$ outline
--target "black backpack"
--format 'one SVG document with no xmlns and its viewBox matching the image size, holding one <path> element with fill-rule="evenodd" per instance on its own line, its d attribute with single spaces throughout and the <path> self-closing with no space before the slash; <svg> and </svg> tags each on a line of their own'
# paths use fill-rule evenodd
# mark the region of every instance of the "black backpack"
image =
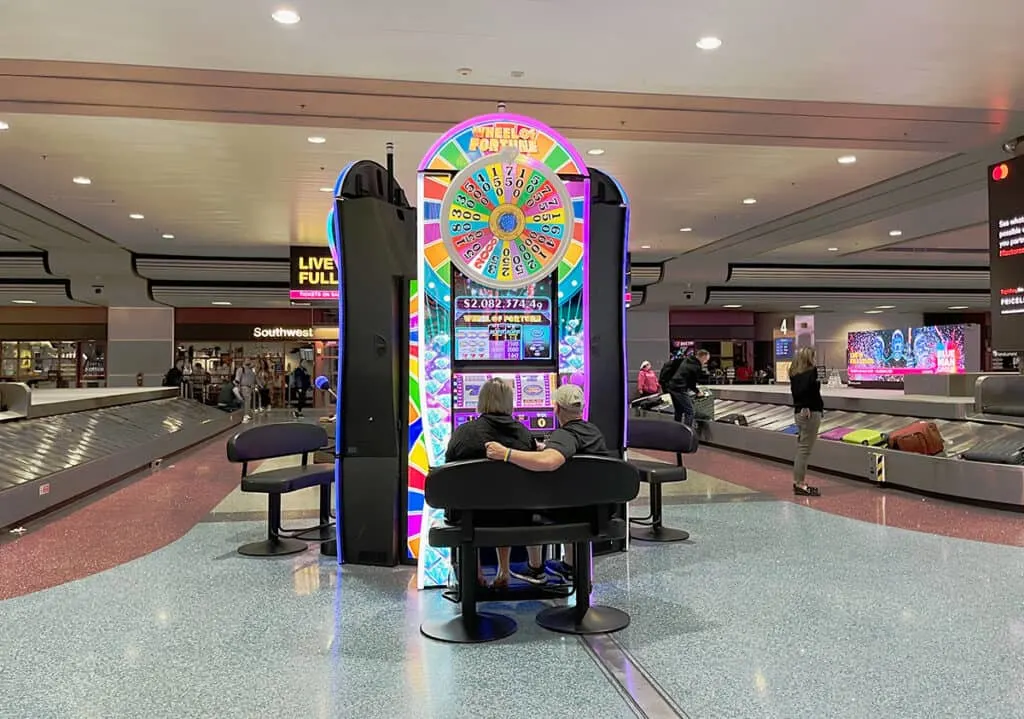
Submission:
<svg viewBox="0 0 1024 719">
<path fill-rule="evenodd" d="M 659 373 L 658 380 L 663 391 L 668 391 L 669 383 L 676 373 L 683 360 L 682 356 L 668 360 L 662 367 Z"/>
</svg>

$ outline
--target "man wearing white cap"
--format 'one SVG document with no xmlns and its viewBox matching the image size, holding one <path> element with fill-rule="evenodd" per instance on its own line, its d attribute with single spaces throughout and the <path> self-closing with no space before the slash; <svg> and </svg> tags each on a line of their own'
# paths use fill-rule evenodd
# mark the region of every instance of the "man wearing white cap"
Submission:
<svg viewBox="0 0 1024 719">
<path fill-rule="evenodd" d="M 487 457 L 492 460 L 508 462 L 529 471 L 554 471 L 572 457 L 579 454 L 608 456 L 608 449 L 603 435 L 597 426 L 582 419 L 584 408 L 584 392 L 578 385 L 562 384 L 554 393 L 555 413 L 559 426 L 536 451 L 514 450 L 494 441 L 486 443 Z M 572 576 L 573 551 L 570 545 L 565 546 L 565 561 L 555 563 L 554 572 L 568 579 Z M 542 567 L 536 566 L 534 558 L 540 554 L 532 547 L 531 560 L 526 577 L 515 572 L 514 576 L 536 583 L 544 572 Z"/>
</svg>

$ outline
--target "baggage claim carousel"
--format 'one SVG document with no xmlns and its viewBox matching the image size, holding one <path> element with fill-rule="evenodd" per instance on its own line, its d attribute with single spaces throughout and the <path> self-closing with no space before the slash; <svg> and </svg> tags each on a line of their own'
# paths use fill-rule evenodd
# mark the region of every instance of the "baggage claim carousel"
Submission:
<svg viewBox="0 0 1024 719">
<path fill-rule="evenodd" d="M 180 396 L 175 388 L 73 389 L 33 390 L 21 383 L 4 383 L 0 385 L 0 529 L 9 528 L 82 495 L 219 434 L 240 422 L 240 417 Z"/>
<path fill-rule="evenodd" d="M 879 447 L 860 446 L 840 441 L 818 440 L 811 456 L 811 467 L 823 471 L 939 496 L 1024 509 L 1024 468 L 1019 464 L 1000 464 L 966 459 L 976 454 L 1007 457 L 1024 448 L 1024 375 L 981 375 L 975 380 L 973 396 L 947 396 L 904 393 L 900 391 L 821 387 L 826 410 L 819 433 L 842 427 L 890 433 L 918 420 L 935 421 L 946 443 L 943 455 L 927 456 Z M 796 437 L 783 431 L 794 423 L 788 385 L 748 386 L 711 386 L 715 396 L 715 418 L 737 413 L 746 416 L 748 427 L 711 421 L 701 422 L 700 437 L 705 444 L 788 462 L 792 461 L 796 447 Z M 666 394 L 661 404 L 643 414 L 672 418 L 671 400 Z"/>
</svg>

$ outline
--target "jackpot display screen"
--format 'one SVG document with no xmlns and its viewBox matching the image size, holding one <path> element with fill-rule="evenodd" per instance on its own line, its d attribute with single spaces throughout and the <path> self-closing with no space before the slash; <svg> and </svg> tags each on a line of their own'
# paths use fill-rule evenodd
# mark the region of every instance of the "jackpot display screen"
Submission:
<svg viewBox="0 0 1024 719">
<path fill-rule="evenodd" d="M 992 349 L 1006 351 L 1024 351 L 1024 155 L 989 167 L 988 183 L 992 336 Z"/>
<path fill-rule="evenodd" d="M 912 374 L 958 374 L 968 371 L 968 357 L 971 350 L 968 346 L 968 331 L 969 325 L 947 325 L 873 330 L 848 333 L 847 366 L 850 384 L 873 383 L 902 384 L 904 376 Z"/>
<path fill-rule="evenodd" d="M 453 301 L 454 359 L 456 363 L 472 362 L 476 363 L 531 362 L 550 364 L 554 361 L 554 331 L 555 325 L 553 294 L 554 284 L 550 276 L 524 288 L 499 290 L 481 285 L 470 280 L 457 270 L 453 270 Z"/>
</svg>

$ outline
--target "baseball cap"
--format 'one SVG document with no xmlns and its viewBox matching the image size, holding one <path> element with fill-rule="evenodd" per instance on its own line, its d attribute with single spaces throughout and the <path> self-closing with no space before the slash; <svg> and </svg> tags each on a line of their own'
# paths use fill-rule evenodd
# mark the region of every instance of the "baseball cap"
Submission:
<svg viewBox="0 0 1024 719">
<path fill-rule="evenodd" d="M 584 406 L 584 392 L 579 386 L 572 384 L 563 384 L 557 388 L 554 394 L 554 403 L 564 409 L 575 411 L 582 411 Z"/>
</svg>

